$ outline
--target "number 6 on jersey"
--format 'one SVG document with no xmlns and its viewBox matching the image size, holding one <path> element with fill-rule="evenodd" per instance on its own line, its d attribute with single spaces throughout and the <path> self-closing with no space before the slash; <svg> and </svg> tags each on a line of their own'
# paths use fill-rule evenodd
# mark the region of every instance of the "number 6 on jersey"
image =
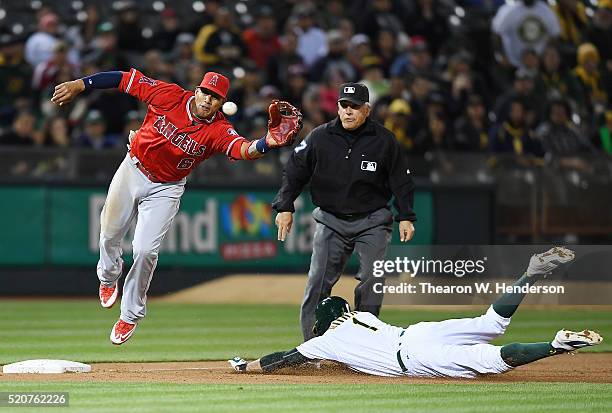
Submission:
<svg viewBox="0 0 612 413">
<path fill-rule="evenodd" d="M 193 158 L 182 158 L 178 165 L 177 164 L 177 169 L 187 169 L 191 168 L 195 161 L 195 159 Z"/>
</svg>

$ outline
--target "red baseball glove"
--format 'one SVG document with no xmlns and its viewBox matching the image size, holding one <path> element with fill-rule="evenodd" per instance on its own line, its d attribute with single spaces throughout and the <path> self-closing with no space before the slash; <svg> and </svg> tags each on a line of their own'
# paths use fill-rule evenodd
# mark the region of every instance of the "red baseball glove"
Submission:
<svg viewBox="0 0 612 413">
<path fill-rule="evenodd" d="M 266 143 L 269 148 L 274 148 L 291 145 L 295 137 L 302 128 L 302 115 L 300 111 L 288 102 L 284 101 L 273 100 L 268 109 L 269 114 L 268 127 L 268 131 L 266 135 Z"/>
</svg>

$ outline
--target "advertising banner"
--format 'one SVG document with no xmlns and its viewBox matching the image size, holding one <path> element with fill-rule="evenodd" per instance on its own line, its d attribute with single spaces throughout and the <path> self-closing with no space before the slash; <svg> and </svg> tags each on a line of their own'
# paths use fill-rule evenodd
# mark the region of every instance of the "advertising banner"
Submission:
<svg viewBox="0 0 612 413">
<path fill-rule="evenodd" d="M 313 206 L 307 194 L 297 199 L 292 231 L 285 242 L 278 242 L 274 216 L 270 203 L 275 195 L 275 191 L 213 191 L 188 188 L 182 199 L 180 209 L 161 247 L 159 266 L 203 266 L 241 268 L 248 271 L 259 268 L 304 269 L 308 267 L 315 224 L 311 216 Z M 3 198 L 12 201 L 1 205 L 7 219 L 0 241 L 0 264 L 95 265 L 98 258 L 98 242 L 100 226 L 100 214 L 105 198 L 105 188 L 39 188 L 35 189 L 2 189 Z M 430 192 L 416 192 L 415 207 L 419 219 L 414 244 L 427 244 L 432 242 L 432 198 Z M 134 223 L 122 243 L 126 261 L 130 261 Z M 399 243 L 397 236 L 394 232 L 394 243 Z"/>
</svg>

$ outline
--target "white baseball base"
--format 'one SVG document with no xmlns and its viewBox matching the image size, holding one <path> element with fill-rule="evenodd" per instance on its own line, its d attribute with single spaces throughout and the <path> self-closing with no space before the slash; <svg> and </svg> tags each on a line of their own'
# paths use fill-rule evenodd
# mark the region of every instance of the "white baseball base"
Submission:
<svg viewBox="0 0 612 413">
<path fill-rule="evenodd" d="M 71 373 L 84 373 L 91 372 L 91 366 L 87 364 L 65 360 L 41 359 L 37 359 L 33 360 L 27 360 L 14 363 L 3 366 L 2 370 L 3 374 L 48 374 Z"/>
</svg>

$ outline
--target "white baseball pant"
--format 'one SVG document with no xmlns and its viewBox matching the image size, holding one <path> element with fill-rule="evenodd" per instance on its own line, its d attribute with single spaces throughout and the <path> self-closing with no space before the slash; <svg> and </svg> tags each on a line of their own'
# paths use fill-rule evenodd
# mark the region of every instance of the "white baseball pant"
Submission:
<svg viewBox="0 0 612 413">
<path fill-rule="evenodd" d="M 511 369 L 503 360 L 500 354 L 501 347 L 487 344 L 492 340 L 499 336 L 503 335 L 510 322 L 510 318 L 500 317 L 491 306 L 485 314 L 475 318 L 453 319 L 437 322 L 422 322 L 408 327 L 400 339 L 400 347 L 401 355 L 407 369 L 406 375 L 426 377 L 458 377 L 473 378 L 480 374 L 502 373 Z"/>
<path fill-rule="evenodd" d="M 125 279 L 121 304 L 121 320 L 130 323 L 136 323 L 146 315 L 146 296 L 157 262 L 160 245 L 178 211 L 186 180 L 170 183 L 153 183 L 135 166 L 139 161 L 128 154 L 117 170 L 111 182 L 105 203 L 101 213 L 100 252 L 100 259 L 97 266 L 97 274 L 101 283 L 112 286 L 122 275 L 123 264 L 121 242 L 135 217 L 137 220 L 133 242 L 133 255 L 134 261 Z"/>
</svg>

